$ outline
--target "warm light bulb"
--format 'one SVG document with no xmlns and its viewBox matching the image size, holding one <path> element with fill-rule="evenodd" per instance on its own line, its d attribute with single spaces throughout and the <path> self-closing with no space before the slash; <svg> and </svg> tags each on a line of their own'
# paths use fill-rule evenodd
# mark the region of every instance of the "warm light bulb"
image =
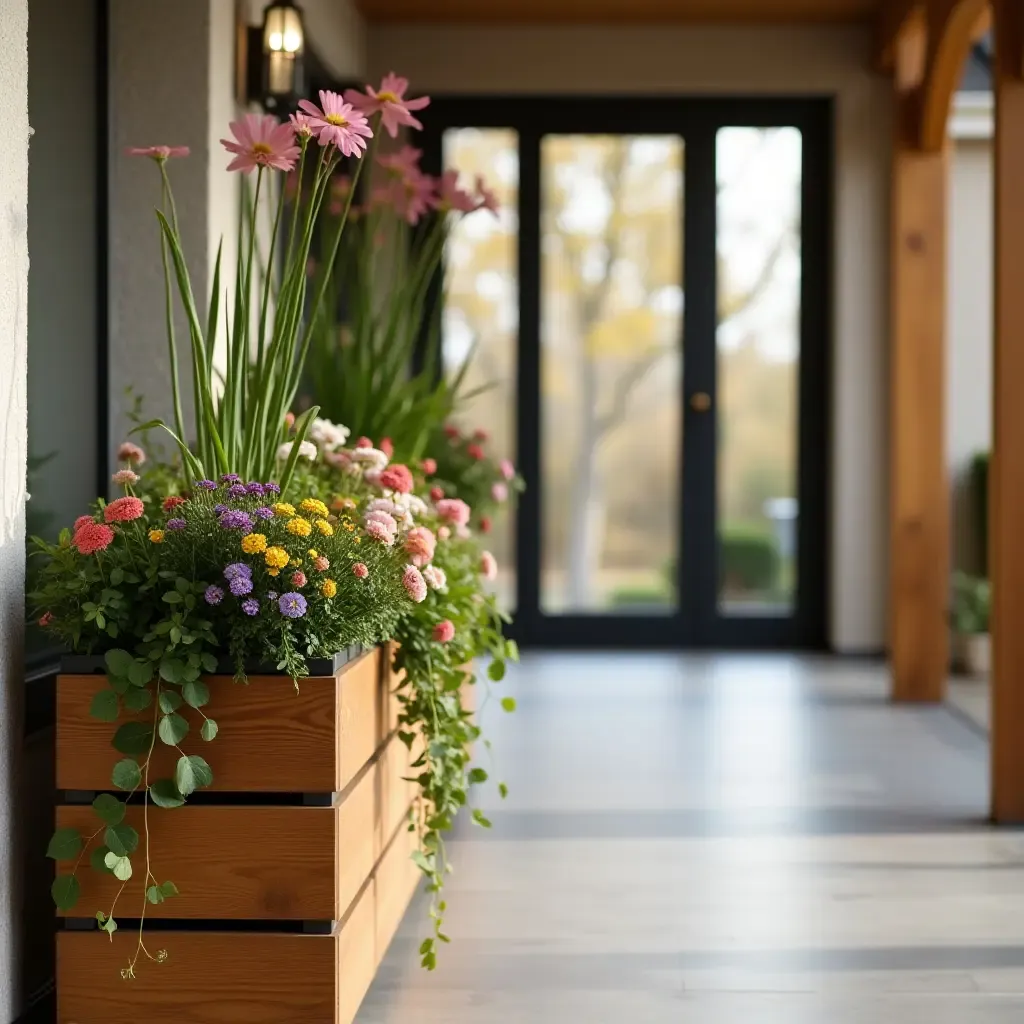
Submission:
<svg viewBox="0 0 1024 1024">
<path fill-rule="evenodd" d="M 273 51 L 279 51 L 283 48 L 282 44 L 283 42 L 282 33 L 278 31 L 274 31 L 269 34 L 268 41 L 268 48 Z"/>
<path fill-rule="evenodd" d="M 283 39 L 283 50 L 294 53 L 301 49 L 303 41 L 301 32 L 295 29 L 286 30 Z"/>
</svg>

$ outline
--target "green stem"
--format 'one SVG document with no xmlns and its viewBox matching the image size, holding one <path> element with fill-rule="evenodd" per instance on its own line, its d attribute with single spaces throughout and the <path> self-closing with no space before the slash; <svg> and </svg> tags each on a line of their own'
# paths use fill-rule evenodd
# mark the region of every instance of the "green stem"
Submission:
<svg viewBox="0 0 1024 1024">
<path fill-rule="evenodd" d="M 179 437 L 185 439 L 183 415 L 180 395 L 179 366 L 173 318 L 173 294 L 167 242 L 161 231 L 161 256 L 164 280 L 165 306 L 165 319 L 168 343 L 173 408 L 175 420 L 175 430 Z M 158 161 L 162 180 L 162 199 L 161 208 L 165 213 L 170 207 L 173 227 L 177 235 L 177 221 L 172 192 L 164 163 Z"/>
</svg>

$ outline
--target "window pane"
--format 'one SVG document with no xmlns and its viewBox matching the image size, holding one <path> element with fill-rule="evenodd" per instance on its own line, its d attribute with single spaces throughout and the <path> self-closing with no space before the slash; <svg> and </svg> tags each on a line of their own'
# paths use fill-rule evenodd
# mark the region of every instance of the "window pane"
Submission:
<svg viewBox="0 0 1024 1024">
<path fill-rule="evenodd" d="M 800 209 L 802 140 L 798 129 L 730 127 L 717 132 L 717 174 L 718 326 L 717 330 L 719 603 L 721 611 L 733 614 L 789 613 L 793 607 L 797 582 L 796 541 L 798 522 L 797 485 L 801 275 Z"/>
<path fill-rule="evenodd" d="M 460 220 L 451 232 L 446 251 L 446 297 L 443 316 L 443 348 L 446 371 L 454 377 L 467 359 L 472 356 L 463 387 L 465 392 L 486 388 L 461 406 L 457 418 L 465 430 L 483 430 L 489 437 L 489 450 L 497 457 L 515 457 L 516 370 L 518 331 L 518 135 L 513 130 L 460 128 L 444 132 L 443 152 L 445 168 L 457 169 L 467 183 L 480 174 L 496 193 L 500 206 L 497 218 L 481 213 Z M 505 608 L 515 608 L 516 587 L 513 509 L 507 503 L 496 513 L 488 543 L 501 568 L 496 585 Z"/>
<path fill-rule="evenodd" d="M 677 603 L 673 584 L 679 522 L 678 491 L 680 420 L 683 141 L 676 136 L 564 136 L 547 136 L 542 143 L 541 279 L 542 521 L 542 609 L 548 613 L 611 612 L 668 613 Z"/>
</svg>

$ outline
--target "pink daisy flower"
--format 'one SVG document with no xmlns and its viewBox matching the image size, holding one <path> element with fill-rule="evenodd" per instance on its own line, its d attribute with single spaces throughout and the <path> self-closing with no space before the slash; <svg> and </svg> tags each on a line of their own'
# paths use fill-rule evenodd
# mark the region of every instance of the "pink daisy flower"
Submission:
<svg viewBox="0 0 1024 1024">
<path fill-rule="evenodd" d="M 435 642 L 442 643 L 448 643 L 454 638 L 455 630 L 453 623 L 449 620 L 445 619 L 435 625 L 432 631 L 432 637 Z"/>
<path fill-rule="evenodd" d="M 463 500 L 446 498 L 437 502 L 436 511 L 440 518 L 446 522 L 458 526 L 464 526 L 469 523 L 471 512 L 470 508 Z"/>
<path fill-rule="evenodd" d="M 490 552 L 485 550 L 481 553 L 480 560 L 480 572 L 485 580 L 492 581 L 497 577 L 498 571 L 498 567 L 496 559 Z"/>
<path fill-rule="evenodd" d="M 406 538 L 404 548 L 414 565 L 419 568 L 426 566 L 433 558 L 436 544 L 436 540 L 432 532 L 427 527 L 415 527 L 409 531 Z"/>
<path fill-rule="evenodd" d="M 396 152 L 379 156 L 377 162 L 382 167 L 393 175 L 400 177 L 404 177 L 419 171 L 419 162 L 422 156 L 422 150 L 406 145 Z"/>
<path fill-rule="evenodd" d="M 267 167 L 284 171 L 292 170 L 301 151 L 295 143 L 295 135 L 291 124 L 281 124 L 272 114 L 260 115 L 249 113 L 242 120 L 231 122 L 229 126 L 236 140 L 221 139 L 221 144 L 236 157 L 228 165 L 227 170 L 250 173 L 258 167 Z"/>
<path fill-rule="evenodd" d="M 289 115 L 289 125 L 297 139 L 310 139 L 315 133 L 310 119 L 305 113 L 297 112 Z"/>
<path fill-rule="evenodd" d="M 437 182 L 437 193 L 433 200 L 433 204 L 439 211 L 446 212 L 452 210 L 467 213 L 474 211 L 477 207 L 477 203 L 472 195 L 459 187 L 458 182 L 459 175 L 457 170 L 452 169 L 444 172 Z"/>
<path fill-rule="evenodd" d="M 132 496 L 126 496 L 114 500 L 104 507 L 104 519 L 106 523 L 127 522 L 140 518 L 144 513 L 144 504 L 139 498 Z"/>
<path fill-rule="evenodd" d="M 440 590 L 444 588 L 447 582 L 445 571 L 434 565 L 429 565 L 422 569 L 422 575 L 430 588 L 436 590 Z"/>
<path fill-rule="evenodd" d="M 352 567 L 352 571 L 354 576 L 360 579 L 364 579 L 368 577 L 369 573 L 367 566 L 363 563 L 359 562 L 354 564 Z"/>
<path fill-rule="evenodd" d="M 413 565 L 408 565 L 405 569 L 402 579 L 403 586 L 411 599 L 416 603 L 421 603 L 427 597 L 427 585 L 419 569 Z"/>
<path fill-rule="evenodd" d="M 162 146 L 138 147 L 131 147 L 126 150 L 127 155 L 147 157 L 161 163 L 170 158 L 186 157 L 190 155 L 190 148 L 186 146 Z"/>
<path fill-rule="evenodd" d="M 315 133 L 321 146 L 334 145 L 346 156 L 361 156 L 366 147 L 366 139 L 373 135 L 365 116 L 335 92 L 320 90 L 319 95 L 321 103 L 321 108 L 307 100 L 301 100 L 299 106 L 309 117 L 310 126 Z"/>
<path fill-rule="evenodd" d="M 380 475 L 380 487 L 402 494 L 407 494 L 411 492 L 414 486 L 414 478 L 408 467 L 402 464 L 392 464 L 383 470 Z"/>
<path fill-rule="evenodd" d="M 499 470 L 506 481 L 511 481 L 515 475 L 515 468 L 512 462 L 507 459 L 502 459 L 499 463 Z"/>
<path fill-rule="evenodd" d="M 491 493 L 492 497 L 495 501 L 500 503 L 506 501 L 508 497 L 508 488 L 506 484 L 502 482 L 495 482 L 491 488 Z"/>
<path fill-rule="evenodd" d="M 412 99 L 404 99 L 409 84 L 408 80 L 393 73 L 384 76 L 379 91 L 368 85 L 365 94 L 353 89 L 345 90 L 344 99 L 367 115 L 380 112 L 383 126 L 392 138 L 397 138 L 399 126 L 406 126 L 422 130 L 422 123 L 412 116 L 411 111 L 424 109 L 429 103 L 429 96 Z"/>
<path fill-rule="evenodd" d="M 381 522 L 374 520 L 370 520 L 365 525 L 365 529 L 368 536 L 373 540 L 383 544 L 389 547 L 393 545 L 395 538 L 395 534 L 387 529 Z"/>
</svg>

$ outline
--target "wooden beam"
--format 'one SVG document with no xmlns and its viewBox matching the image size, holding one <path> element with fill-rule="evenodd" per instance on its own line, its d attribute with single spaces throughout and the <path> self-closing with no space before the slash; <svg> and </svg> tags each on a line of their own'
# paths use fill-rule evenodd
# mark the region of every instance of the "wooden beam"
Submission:
<svg viewBox="0 0 1024 1024">
<path fill-rule="evenodd" d="M 1000 823 L 1024 823 L 1024 529 L 1024 404 L 1019 389 L 1024 377 L 1024 199 L 1024 177 L 1024 7 L 1019 0 L 994 0 L 995 53 L 993 83 L 995 106 L 994 185 L 995 195 L 993 425 L 993 447 L 990 471 L 990 565 L 993 601 L 991 624 L 993 650 L 991 756 L 992 819 Z"/>
<path fill-rule="evenodd" d="M 881 71 L 895 71 L 897 64 L 897 54 L 900 40 L 906 37 L 907 32 L 918 32 L 924 29 L 926 0 L 889 0 L 881 5 L 875 24 L 875 34 L 874 57 L 876 68 Z"/>
<path fill-rule="evenodd" d="M 930 153 L 920 152 L 915 135 L 919 112 L 919 81 L 925 43 L 919 28 L 899 37 L 894 96 L 897 116 L 892 173 L 890 427 L 890 638 L 893 700 L 911 702 L 935 702 L 943 700 L 948 667 L 949 511 L 944 427 L 946 280 L 946 234 L 948 162 L 946 149 Z"/>
</svg>

